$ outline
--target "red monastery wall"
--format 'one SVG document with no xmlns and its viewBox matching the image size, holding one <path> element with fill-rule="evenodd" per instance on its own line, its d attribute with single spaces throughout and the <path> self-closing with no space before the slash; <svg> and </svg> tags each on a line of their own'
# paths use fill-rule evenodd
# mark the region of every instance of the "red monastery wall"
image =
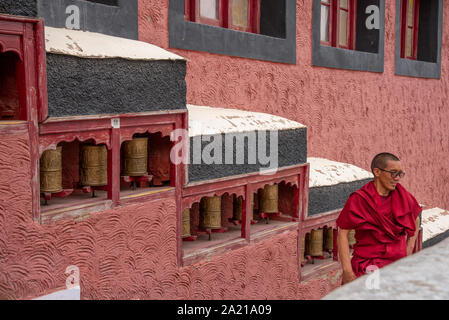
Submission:
<svg viewBox="0 0 449 320">
<path fill-rule="evenodd" d="M 297 0 L 296 17 L 297 65 L 291 65 L 168 48 L 168 0 L 139 0 L 139 33 L 140 39 L 170 50 L 188 59 L 187 82 L 187 102 L 191 104 L 240 109 L 271 113 L 292 119 L 308 126 L 308 155 L 351 163 L 368 170 L 372 157 L 378 152 L 389 151 L 398 155 L 402 160 L 407 174 L 404 183 L 416 196 L 419 202 L 429 205 L 449 208 L 449 196 L 446 186 L 449 181 L 448 157 L 449 145 L 449 110 L 446 106 L 448 99 L 449 28 L 443 26 L 442 55 L 442 76 L 440 80 L 403 77 L 394 75 L 395 33 L 395 1 L 386 1 L 385 52 L 385 65 L 383 73 L 359 72 L 318 67 L 312 67 L 312 1 Z M 444 1 L 444 24 L 449 20 L 449 3 Z"/>
<path fill-rule="evenodd" d="M 177 268 L 175 197 L 123 207 L 91 215 L 88 219 L 81 221 L 65 220 L 48 225 L 43 225 L 33 222 L 31 211 L 30 160 L 28 132 L 24 129 L 18 133 L 0 133 L 0 243 L 0 299 L 17 299 L 32 298 L 65 288 L 67 267 L 74 265 L 80 269 L 81 299 L 293 299 L 319 299 L 338 285 L 339 274 L 335 272 L 326 277 L 299 284 L 298 273 L 297 232 L 289 232 L 202 262 L 182 268 Z"/>
</svg>

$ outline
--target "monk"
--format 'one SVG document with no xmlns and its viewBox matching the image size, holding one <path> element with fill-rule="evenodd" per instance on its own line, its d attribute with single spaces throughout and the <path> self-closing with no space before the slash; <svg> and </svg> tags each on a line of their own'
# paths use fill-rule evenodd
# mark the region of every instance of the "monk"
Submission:
<svg viewBox="0 0 449 320">
<path fill-rule="evenodd" d="M 416 239 L 419 231 L 421 207 L 413 196 L 399 182 L 405 175 L 399 158 L 389 153 L 380 153 L 373 158 L 371 165 L 371 169 L 374 176 L 374 181 L 369 182 L 357 191 L 351 194 L 337 220 L 337 225 L 339 229 L 337 239 L 339 255 L 343 271 L 342 284 L 347 283 L 366 273 L 368 268 L 374 266 L 380 268 L 412 253 L 415 246 Z M 350 251 L 348 241 L 348 232 L 355 229 L 356 244 L 354 245 L 353 258 L 350 260 Z"/>
</svg>

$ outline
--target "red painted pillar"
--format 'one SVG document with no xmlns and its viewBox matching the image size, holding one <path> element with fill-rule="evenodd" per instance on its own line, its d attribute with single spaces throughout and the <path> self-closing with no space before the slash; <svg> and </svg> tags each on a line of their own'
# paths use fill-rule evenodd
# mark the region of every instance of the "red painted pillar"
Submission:
<svg viewBox="0 0 449 320">
<path fill-rule="evenodd" d="M 120 203 L 120 149 L 121 145 L 120 140 L 120 128 L 111 128 L 111 149 L 108 154 L 108 199 L 112 199 L 113 206 L 118 206 Z"/>
</svg>

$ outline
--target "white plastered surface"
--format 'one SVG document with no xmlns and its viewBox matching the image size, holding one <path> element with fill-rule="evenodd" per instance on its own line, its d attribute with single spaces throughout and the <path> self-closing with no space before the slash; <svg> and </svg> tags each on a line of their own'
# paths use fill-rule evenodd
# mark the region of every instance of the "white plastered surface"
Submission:
<svg viewBox="0 0 449 320">
<path fill-rule="evenodd" d="M 45 27 L 45 41 L 46 51 L 49 53 L 69 55 L 84 58 L 95 58 L 99 59 L 114 58 L 121 58 L 131 60 L 185 60 L 184 58 L 154 45 L 145 42 L 118 37 L 111 36 L 98 33 L 61 28 Z"/>
</svg>

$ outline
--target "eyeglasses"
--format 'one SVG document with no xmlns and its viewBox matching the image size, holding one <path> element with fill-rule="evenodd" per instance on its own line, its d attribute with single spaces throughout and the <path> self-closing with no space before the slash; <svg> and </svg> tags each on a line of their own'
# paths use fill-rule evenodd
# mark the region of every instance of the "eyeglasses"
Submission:
<svg viewBox="0 0 449 320">
<path fill-rule="evenodd" d="M 396 178 L 398 177 L 402 179 L 405 175 L 405 172 L 403 171 L 390 171 L 379 168 L 378 168 L 379 170 L 390 173 L 390 174 L 392 178 Z"/>
</svg>

